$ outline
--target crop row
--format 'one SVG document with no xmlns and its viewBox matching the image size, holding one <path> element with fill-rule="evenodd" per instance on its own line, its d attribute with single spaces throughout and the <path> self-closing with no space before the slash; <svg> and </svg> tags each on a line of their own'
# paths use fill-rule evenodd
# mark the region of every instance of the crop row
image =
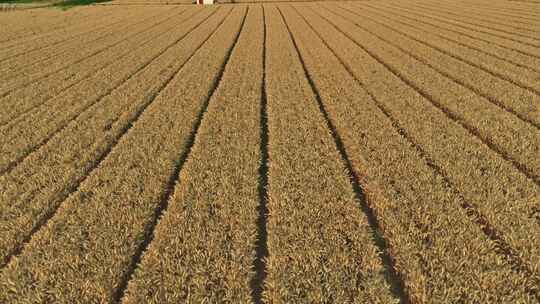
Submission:
<svg viewBox="0 0 540 304">
<path fill-rule="evenodd" d="M 197 122 L 202 114 L 214 82 L 239 31 L 246 8 L 236 7 L 218 9 L 215 16 L 200 26 L 203 32 L 194 32 L 191 39 L 204 39 L 204 31 L 218 29 L 187 62 L 178 73 L 172 72 L 153 94 L 152 102 L 100 164 L 98 168 L 88 176 L 77 191 L 64 202 L 51 220 L 34 235 L 21 254 L 13 259 L 0 274 L 0 302 L 18 303 L 48 297 L 54 302 L 118 302 L 121 297 L 135 265 L 141 254 L 166 201 L 184 157 L 189 153 L 190 138 L 196 133 Z M 186 47 L 191 48 L 194 43 L 179 44 L 173 61 Z M 193 81 L 200 81 L 201 86 L 192 87 Z M 139 99 L 145 96 L 139 92 L 133 92 Z"/>
<path fill-rule="evenodd" d="M 318 103 L 318 99 L 304 70 L 287 25 L 278 8 L 266 5 L 267 40 L 266 45 L 266 83 L 269 143 L 267 245 L 269 254 L 266 262 L 267 276 L 265 282 L 264 299 L 272 303 L 289 303 L 301 299 L 307 303 L 343 302 L 379 302 L 390 303 L 397 300 L 390 290 L 390 283 L 384 279 L 387 274 L 378 252 L 380 248 L 375 242 L 377 232 L 359 206 L 361 199 L 354 189 L 348 176 L 345 161 L 340 154 L 335 140 Z"/>
<path fill-rule="evenodd" d="M 28 41 L 47 34 L 66 29 L 71 26 L 95 17 L 95 11 L 100 10 L 99 6 L 87 9 L 75 9 L 64 12 L 57 10 L 43 9 L 20 11 L 15 11 L 8 14 L 3 14 L 0 23 L 0 32 L 1 36 L 0 45 L 1 49 Z M 27 22 L 20 22 L 25 18 Z"/>
<path fill-rule="evenodd" d="M 121 34 L 140 24 L 148 23 L 148 20 L 152 20 L 164 12 L 159 10 L 150 12 L 146 10 L 130 16 L 127 20 L 122 19 L 116 23 L 110 24 L 103 28 L 100 28 L 80 39 L 75 39 L 58 46 L 48 47 L 31 52 L 21 54 L 7 61 L 2 63 L 2 79 L 5 82 L 10 79 L 24 78 L 23 75 L 32 75 L 33 78 L 45 74 L 43 70 L 49 71 L 70 65 L 76 63 L 76 59 L 84 58 L 105 48 L 124 38 Z"/>
<path fill-rule="evenodd" d="M 366 89 L 382 102 L 386 103 L 388 113 L 394 117 L 411 139 L 420 147 L 438 170 L 459 193 L 465 201 L 465 205 L 479 212 L 495 230 L 502 233 L 504 241 L 519 254 L 514 251 L 514 258 L 518 264 L 523 263 L 532 272 L 538 268 L 539 256 L 534 244 L 538 242 L 537 237 L 538 233 L 530 233 L 538 229 L 534 216 L 538 203 L 539 187 L 502 157 L 451 118 L 442 110 L 435 107 L 432 98 L 417 88 L 412 81 L 403 78 L 397 70 L 387 63 L 387 55 L 379 54 L 384 44 L 381 40 L 368 40 L 369 34 L 363 31 L 345 18 L 317 7 L 317 14 L 335 27 L 332 35 L 340 34 L 352 40 L 361 50 L 356 50 L 358 59 L 349 63 L 352 68 L 361 66 L 364 70 L 373 69 L 371 77 L 360 80 L 366 84 Z M 375 91 L 387 82 L 387 94 L 379 97 Z M 329 45 L 340 45 L 336 42 L 328 40 Z"/>
<path fill-rule="evenodd" d="M 102 98 L 100 102 L 79 116 L 54 135 L 48 142 L 32 153 L 10 172 L 0 177 L 2 190 L 1 204 L 2 208 L 2 225 L 5 232 L 0 251 L 2 259 L 9 257 L 49 214 L 52 214 L 60 202 L 66 198 L 110 150 L 112 145 L 121 137 L 133 122 L 153 101 L 160 89 L 182 66 L 215 29 L 224 17 L 225 12 L 221 11 L 216 12 L 212 8 L 188 21 L 179 20 L 176 26 L 179 32 L 170 32 L 170 36 L 162 36 L 156 42 L 163 40 L 167 43 L 159 48 L 157 42 L 150 47 L 141 49 L 141 53 L 147 53 L 143 67 L 123 84 Z M 155 49 L 154 53 L 148 52 L 150 48 Z M 36 161 L 42 165 L 35 166 Z M 19 224 L 13 225 L 16 220 Z"/>
<path fill-rule="evenodd" d="M 99 15 L 87 22 L 77 23 L 68 29 L 54 33 L 49 33 L 45 35 L 41 35 L 31 40 L 22 42 L 12 46 L 5 47 L 0 51 L 0 55 L 3 61 L 5 61 L 22 54 L 33 52 L 39 54 L 40 49 L 49 48 L 54 49 L 54 47 L 70 41 L 74 39 L 86 39 L 87 36 L 95 35 L 95 29 L 106 29 L 108 26 L 120 23 L 125 19 L 129 19 L 131 14 L 132 14 L 138 11 L 132 9 L 126 11 L 126 14 L 116 14 L 113 12 L 106 12 L 102 15 Z"/>
<path fill-rule="evenodd" d="M 0 149 L 2 153 L 0 160 L 0 172 L 4 172 L 23 159 L 30 153 L 48 140 L 56 133 L 64 128 L 68 123 L 76 118 L 93 106 L 99 105 L 101 100 L 148 65 L 152 60 L 171 47 L 193 29 L 208 18 L 208 10 L 193 9 L 191 15 L 187 15 L 175 21 L 176 25 L 186 22 L 185 26 L 179 27 L 174 25 L 161 35 L 159 39 L 154 39 L 145 43 L 143 47 L 139 48 L 95 73 L 84 81 L 78 83 L 63 93 L 48 100 L 41 106 L 35 108 L 0 128 L 0 133 L 4 140 Z M 40 121 L 40 124 L 34 124 L 33 121 Z"/>
<path fill-rule="evenodd" d="M 482 69 L 476 74 L 472 74 L 472 67 L 466 65 L 454 58 L 442 55 L 414 40 L 408 40 L 391 28 L 385 29 L 385 23 L 379 22 L 368 14 L 357 13 L 358 10 L 331 10 L 340 16 L 357 23 L 365 41 L 367 36 L 376 41 L 383 40 L 382 45 L 391 44 L 395 52 L 387 57 L 395 57 L 391 64 L 398 73 L 412 82 L 428 95 L 449 114 L 463 120 L 463 125 L 473 133 L 477 133 L 488 145 L 493 146 L 506 157 L 515 161 L 518 167 L 524 167 L 526 173 L 536 180 L 540 179 L 540 163 L 534 160 L 540 145 L 540 136 L 537 125 L 526 120 L 519 120 L 520 115 L 515 115 L 505 107 L 499 107 L 501 101 L 476 90 L 481 84 L 492 84 L 496 82 L 491 75 L 482 74 Z M 376 54 L 388 53 L 387 49 L 375 50 Z M 356 21 L 358 15 L 363 16 L 362 22 Z M 406 48 L 402 47 L 406 41 L 411 47 Z M 508 103 L 516 104 L 515 100 L 507 99 Z M 424 34 L 425 40 L 429 41 L 429 34 Z M 480 84 L 472 87 L 472 82 Z M 520 88 L 512 90 L 519 93 Z M 530 103 L 525 105 L 530 108 Z"/>
<path fill-rule="evenodd" d="M 411 135 L 423 129 L 438 131 L 454 127 L 442 113 L 433 110 L 428 102 L 346 36 L 342 31 L 357 31 L 341 18 L 332 17 L 335 27 L 324 18 L 329 13 L 302 7 L 299 11 L 303 20 L 293 27 L 305 41 L 302 45 L 308 65 L 329 114 L 344 142 L 345 150 L 349 153 L 354 170 L 364 188 L 368 203 L 380 221 L 383 235 L 387 240 L 398 272 L 402 278 L 408 298 L 413 302 L 437 302 L 458 297 L 470 302 L 491 300 L 508 301 L 532 301 L 528 291 L 523 286 L 527 279 L 521 274 L 514 273 L 511 265 L 494 251 L 495 244 L 486 236 L 475 222 L 470 220 L 463 206 L 463 198 L 454 191 L 440 171 L 426 157 L 426 153 Z M 483 291 L 486 286 L 495 291 L 487 295 Z"/>
<path fill-rule="evenodd" d="M 4 110 L 0 115 L 0 127 L 14 121 L 18 117 L 43 105 L 48 101 L 54 98 L 58 98 L 71 88 L 88 79 L 100 71 L 106 69 L 110 65 L 131 53 L 146 46 L 156 38 L 168 32 L 177 22 L 176 18 L 183 20 L 197 12 L 193 10 L 171 10 L 170 12 L 159 17 L 150 22 L 134 27 L 124 33 L 124 37 L 113 45 L 96 52 L 90 56 L 79 58 L 63 69 L 44 70 L 45 74 L 34 79 L 27 79 L 32 82 L 25 85 L 25 82 L 16 84 L 22 88 L 14 89 L 3 97 L 0 101 Z"/>
<path fill-rule="evenodd" d="M 182 302 L 203 303 L 229 302 L 234 303 L 248 303 L 251 299 L 251 280 L 255 275 L 252 270 L 258 228 L 257 224 L 259 199 L 259 169 L 262 162 L 260 134 L 261 101 L 263 74 L 263 26 L 262 7 L 249 7 L 241 33 L 212 95 L 195 136 L 193 146 L 180 172 L 178 181 L 167 204 L 167 208 L 156 227 L 153 240 L 144 254 L 126 293 L 123 303 L 178 303 Z M 206 80 L 211 74 L 202 68 L 191 81 Z M 210 59 L 212 49 L 208 49 L 199 55 Z M 189 90 L 188 83 L 179 83 L 178 89 Z M 177 88 L 170 88 L 174 93 Z"/>
</svg>

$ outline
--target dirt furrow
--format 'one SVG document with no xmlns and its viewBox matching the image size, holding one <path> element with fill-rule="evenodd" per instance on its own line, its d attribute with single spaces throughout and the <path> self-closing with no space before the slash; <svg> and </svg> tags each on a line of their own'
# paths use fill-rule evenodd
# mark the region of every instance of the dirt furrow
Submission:
<svg viewBox="0 0 540 304">
<path fill-rule="evenodd" d="M 123 303 L 177 303 L 181 302 L 208 303 L 226 302 L 235 303 L 248 303 L 251 299 L 250 281 L 253 276 L 252 265 L 255 258 L 255 245 L 257 234 L 257 219 L 259 167 L 262 160 L 260 150 L 260 114 L 263 74 L 263 19 L 261 6 L 250 6 L 244 26 L 218 85 L 212 95 L 197 132 L 193 147 L 180 173 L 179 179 L 168 202 L 167 211 L 157 225 L 153 239 L 130 283 Z"/>
<path fill-rule="evenodd" d="M 4 126 L 10 122 L 44 104 L 51 99 L 63 94 L 74 86 L 90 78 L 96 73 L 106 68 L 117 60 L 121 60 L 121 58 L 144 47 L 149 43 L 175 26 L 177 20 L 169 21 L 173 18 L 178 18 L 182 17 L 182 20 L 186 20 L 196 13 L 196 10 L 191 10 L 172 10 L 167 14 L 161 18 L 156 18 L 154 24 L 147 24 L 144 29 L 132 34 L 126 35 L 125 38 L 116 45 L 92 56 L 86 60 L 73 64 L 62 70 L 29 83 L 19 89 L 15 89 L 4 97 L 0 99 L 0 105 L 4 108 L 0 116 L 0 126 Z"/>
<path fill-rule="evenodd" d="M 88 36 L 90 40 L 95 35 L 100 34 L 99 30 L 107 29 L 111 26 L 122 23 L 132 17 L 138 10 L 132 9 L 127 11 L 123 14 L 113 14 L 102 16 L 98 16 L 96 19 L 69 27 L 58 33 L 46 35 L 28 42 L 22 43 L 15 46 L 0 50 L 0 62 L 4 62 L 14 57 L 33 52 L 38 54 L 44 50 L 57 48 L 62 45 L 71 43 L 78 39 L 85 40 Z"/>
<path fill-rule="evenodd" d="M 189 142 L 196 132 L 195 128 L 204 110 L 213 81 L 224 64 L 226 54 L 230 49 L 240 28 L 245 9 L 236 7 L 232 14 L 203 47 L 171 81 L 92 174 L 84 181 L 79 190 L 68 198 L 48 224 L 33 237 L 22 253 L 3 269 L 0 275 L 0 301 L 12 303 L 20 303 L 50 296 L 57 302 L 117 302 L 142 249 L 161 211 L 169 188 L 174 182 L 182 161 L 189 150 Z M 200 86 L 192 87 L 192 82 L 202 76 L 201 72 L 209 73 L 209 79 Z M 184 94 L 178 91 L 182 85 Z M 40 284 L 28 284 L 30 280 Z M 11 284 L 17 284 L 15 290 Z"/>
<path fill-rule="evenodd" d="M 3 173 L 13 168 L 27 156 L 48 141 L 52 136 L 95 104 L 99 104 L 102 99 L 107 96 L 123 83 L 134 76 L 161 54 L 173 46 L 208 17 L 207 11 L 198 10 L 203 13 L 195 16 L 185 22 L 182 27 L 176 27 L 169 31 L 152 45 L 148 45 L 145 49 L 140 49 L 136 52 L 132 53 L 95 74 L 89 79 L 71 88 L 65 93 L 47 101 L 46 106 L 39 107 L 29 112 L 5 126 L 0 128 L 0 135 L 4 139 L 0 148 L 0 172 Z M 36 125 L 36 120 L 41 123 Z"/>
<path fill-rule="evenodd" d="M 514 259 L 523 261 L 525 267 L 537 278 L 540 261 L 540 252 L 534 244 L 538 243 L 539 228 L 535 213 L 539 207 L 540 187 L 515 168 L 511 164 L 458 124 L 447 117 L 444 112 L 434 107 L 430 98 L 415 90 L 389 66 L 385 64 L 384 59 L 376 54 L 369 44 L 362 45 L 363 37 L 354 24 L 327 11 L 316 8 L 317 13 L 326 20 L 332 20 L 334 31 L 351 39 L 358 47 L 356 56 L 365 59 L 350 66 L 354 68 L 361 67 L 365 72 L 355 74 L 375 96 L 377 87 L 383 87 L 386 92 L 392 92 L 399 98 L 390 100 L 384 95 L 377 98 L 386 104 L 389 113 L 402 127 L 407 134 L 420 146 L 453 186 L 460 192 L 468 203 L 486 218 L 487 222 L 502 235 L 503 240 L 520 255 Z M 533 288 L 534 293 L 539 292 Z"/>
<path fill-rule="evenodd" d="M 222 22 L 226 12 L 223 11 L 185 38 L 191 45 L 183 46 L 178 44 L 159 57 L 142 72 L 103 100 L 102 104 L 94 107 L 82 115 L 51 139 L 49 143 L 32 154 L 10 173 L 0 177 L 3 182 L 0 204 L 6 206 L 1 214 L 1 223 L 7 233 L 1 247 L 2 259 L 6 262 L 21 249 L 21 245 L 28 240 L 31 234 L 53 215 L 59 203 L 65 199 L 69 193 L 75 191 L 78 186 L 111 150 L 116 143 L 131 125 L 154 100 L 157 95 L 176 73 L 195 53 Z M 20 180 L 24 180 L 24 189 L 17 186 Z M 146 81 L 144 86 L 139 83 L 146 79 L 155 79 L 151 81 Z M 14 219 L 20 223 L 17 227 L 11 223 Z M 162 65 L 168 65 L 167 71 L 162 69 Z M 41 166 L 34 166 L 37 161 Z M 58 176 L 63 176 L 59 181 Z"/>
<path fill-rule="evenodd" d="M 265 9 L 267 26 L 266 81 L 269 138 L 268 201 L 267 242 L 268 246 L 267 271 L 263 301 L 270 303 L 288 303 L 296 301 L 301 303 L 348 302 L 382 302 L 389 303 L 397 301 L 385 279 L 385 269 L 378 253 L 380 249 L 373 240 L 377 233 L 359 207 L 360 199 L 350 183 L 345 161 L 340 156 L 336 142 L 319 107 L 316 95 L 307 78 L 300 59 L 282 16 L 275 6 L 267 5 Z"/>
<path fill-rule="evenodd" d="M 364 12 L 369 12 L 376 15 L 391 21 L 419 30 L 452 42 L 479 52 L 484 54 L 488 54 L 495 57 L 500 60 L 504 60 L 520 67 L 538 72 L 540 72 L 540 57 L 535 57 L 521 53 L 511 49 L 500 46 L 496 44 L 465 35 L 447 28 L 442 27 L 437 25 L 424 22 L 410 16 L 397 14 L 394 12 L 388 13 L 388 11 L 380 9 L 374 10 L 365 6 L 362 7 Z"/>
<path fill-rule="evenodd" d="M 523 45 L 532 47 L 536 52 L 540 46 L 540 42 L 529 38 L 521 37 L 504 32 L 480 26 L 472 25 L 465 22 L 454 20 L 443 15 L 442 16 L 428 12 L 424 12 L 417 9 L 412 11 L 410 8 L 401 6 L 395 2 L 390 6 L 385 5 L 380 2 L 373 4 L 371 2 L 366 6 L 380 7 L 380 6 L 400 11 L 404 11 L 416 15 L 421 17 L 419 18 L 426 18 L 444 22 L 445 23 L 463 29 L 499 38 L 503 38 Z"/>
<path fill-rule="evenodd" d="M 527 301 L 528 293 L 520 283 L 526 281 L 523 275 L 513 272 L 512 267 L 493 251 L 495 246 L 469 218 L 461 206 L 461 198 L 454 193 L 443 177 L 428 162 L 389 112 L 386 102 L 402 104 L 407 96 L 393 95 L 393 91 L 384 86 L 374 87 L 361 81 L 375 77 L 386 77 L 382 74 L 372 74 L 367 65 L 368 56 L 360 54 L 355 45 L 337 32 L 311 11 L 300 7 L 299 12 L 305 15 L 292 26 L 298 33 L 300 50 L 306 61 L 306 65 L 320 93 L 322 102 L 343 141 L 344 147 L 350 157 L 353 173 L 358 179 L 364 192 L 367 204 L 380 224 L 382 236 L 386 239 L 399 275 L 403 280 L 409 303 L 437 303 L 459 299 L 465 302 L 506 301 Z M 496 291 L 487 295 L 483 291 L 488 284 Z"/>
<path fill-rule="evenodd" d="M 361 23 L 353 22 L 363 30 L 397 47 L 402 51 L 436 70 L 440 73 L 484 97 L 508 111 L 514 113 L 523 120 L 538 128 L 540 128 L 540 94 L 531 88 L 527 89 L 499 76 L 469 61 L 467 62 L 451 53 L 444 52 L 439 48 L 435 48 L 415 37 L 411 38 L 384 23 L 361 19 Z M 354 14 L 347 10 L 338 10 L 330 8 L 333 12 L 350 21 L 358 19 L 358 15 Z M 406 49 L 399 45 L 408 45 Z"/>
<path fill-rule="evenodd" d="M 84 40 L 78 40 L 60 47 L 51 48 L 47 50 L 40 50 L 36 55 L 32 52 L 24 54 L 7 62 L 2 62 L 0 81 L 8 83 L 3 88 L 9 87 L 10 80 L 17 80 L 10 83 L 20 83 L 19 79 L 24 79 L 30 76 L 34 77 L 44 74 L 44 70 L 48 71 L 68 66 L 101 51 L 117 44 L 130 34 L 130 32 L 145 24 L 150 20 L 154 20 L 163 15 L 167 15 L 168 12 L 145 10 L 118 25 L 111 25 L 107 28 L 100 31 L 91 38 L 87 36 Z"/>
</svg>

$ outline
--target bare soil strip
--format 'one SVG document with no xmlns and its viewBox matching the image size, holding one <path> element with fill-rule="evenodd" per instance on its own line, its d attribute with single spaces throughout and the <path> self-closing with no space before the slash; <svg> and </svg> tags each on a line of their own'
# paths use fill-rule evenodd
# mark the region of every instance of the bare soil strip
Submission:
<svg viewBox="0 0 540 304">
<path fill-rule="evenodd" d="M 133 33 L 126 33 L 125 38 L 113 46 L 97 53 L 87 58 L 83 58 L 78 62 L 73 63 L 64 69 L 50 74 L 29 83 L 19 89 L 15 89 L 10 93 L 0 99 L 0 105 L 4 108 L 0 116 L 0 126 L 3 126 L 44 104 L 51 99 L 63 94 L 72 87 L 92 77 L 94 74 L 99 72 L 123 57 L 144 47 L 177 25 L 178 19 L 174 20 L 173 18 L 188 17 L 196 13 L 196 10 L 189 9 L 187 10 L 172 10 L 160 18 L 155 18 L 155 23 L 146 24 L 144 27 L 136 28 L 137 32 Z"/>
<path fill-rule="evenodd" d="M 89 79 L 80 83 L 61 95 L 47 102 L 47 106 L 39 107 L 4 126 L 0 128 L 0 136 L 4 137 L 4 141 L 0 147 L 0 175 L 13 168 L 27 156 L 45 143 L 56 133 L 63 129 L 68 124 L 94 105 L 99 104 L 101 100 L 143 69 L 161 54 L 173 46 L 191 31 L 208 18 L 207 10 L 195 9 L 202 13 L 189 18 L 183 25 L 180 21 L 178 26 L 169 31 L 153 44 L 149 44 L 144 48 L 132 53 L 95 74 Z M 34 124 L 35 121 L 40 121 L 39 125 Z"/>
<path fill-rule="evenodd" d="M 53 214 L 58 206 L 86 177 L 101 161 L 140 115 L 153 101 L 162 88 L 193 55 L 223 21 L 226 11 L 223 11 L 192 32 L 183 40 L 187 45 L 177 43 L 147 65 L 141 72 L 131 78 L 123 85 L 102 100 L 101 104 L 93 107 L 86 113 L 84 113 L 51 139 L 49 143 L 32 154 L 10 173 L 0 177 L 2 181 L 2 194 L 0 202 L 3 207 L 1 225 L 6 227 L 6 237 L 1 246 L 2 259 L 6 261 L 20 249 L 23 242 Z M 22 179 L 25 186 L 21 188 L 18 184 Z M 163 66 L 170 66 L 167 70 L 163 71 Z M 20 225 L 12 225 L 14 219 Z M 212 14 L 206 14 L 209 18 Z M 183 25 L 189 27 L 189 23 Z"/>
<path fill-rule="evenodd" d="M 239 6 L 203 47 L 170 82 L 99 166 L 84 182 L 78 191 L 68 198 L 48 224 L 34 236 L 21 255 L 14 259 L 0 274 L 0 300 L 11 303 L 29 301 L 52 295 L 59 302 L 116 302 L 126 281 L 149 237 L 166 200 L 167 190 L 175 181 L 175 175 L 180 170 L 182 157 L 187 157 L 190 142 L 196 134 L 196 129 L 208 100 L 214 82 L 210 79 L 193 88 L 190 81 L 180 76 L 191 75 L 194 80 L 202 70 L 217 77 L 240 29 L 245 10 Z M 177 94 L 183 83 L 186 94 Z M 111 185 L 107 189 L 99 188 L 104 184 Z M 40 283 L 30 285 L 28 280 Z M 17 286 L 10 286 L 14 281 Z"/>
<path fill-rule="evenodd" d="M 410 84 L 385 63 L 383 58 L 375 54 L 371 46 L 362 42 L 364 38 L 350 22 L 317 8 L 318 13 L 330 20 L 332 24 L 370 56 L 375 69 L 382 69 L 385 74 L 395 74 L 390 78 L 402 84 L 389 84 L 395 94 L 399 94 L 408 104 L 400 104 L 398 99 L 388 103 L 389 113 L 398 121 L 409 136 L 420 146 L 453 186 L 461 193 L 468 203 L 479 212 L 501 237 L 519 256 L 513 257 L 532 274 L 530 284 L 538 284 L 536 279 L 540 261 L 540 255 L 534 244 L 538 243 L 539 229 L 535 215 L 539 206 L 540 187 L 477 139 L 471 136 L 468 131 L 446 117 L 444 112 L 434 108 L 428 97 L 403 84 Z M 389 80 L 386 78 L 372 77 L 363 81 L 376 87 Z M 531 292 L 537 296 L 537 291 L 533 288 Z M 366 63 L 362 63 L 363 69 L 367 68 Z M 371 75 L 377 75 L 381 72 L 375 72 Z M 417 99 L 418 103 L 410 103 Z"/>
<path fill-rule="evenodd" d="M 308 29 L 303 21 L 291 27 L 299 32 L 301 52 L 305 52 L 307 66 L 320 92 L 322 101 L 327 109 L 330 117 L 342 139 L 351 161 L 354 173 L 358 178 L 365 193 L 367 202 L 380 222 L 382 234 L 387 239 L 397 270 L 403 279 L 410 302 L 436 302 L 465 295 L 464 301 L 482 301 L 483 284 L 494 284 L 506 289 L 494 296 L 500 299 L 526 299 L 528 294 L 521 286 L 519 292 L 507 288 L 508 281 L 518 280 L 511 285 L 519 286 L 519 281 L 525 281 L 521 275 L 513 273 L 510 266 L 492 251 L 494 245 L 484 236 L 479 228 L 467 218 L 465 211 L 460 206 L 460 198 L 452 192 L 442 176 L 429 164 L 398 123 L 389 113 L 387 103 L 402 103 L 393 97 L 389 90 L 383 86 L 374 87 L 370 81 L 374 74 L 369 70 L 363 70 L 364 65 L 370 70 L 369 57 L 361 54 L 355 45 L 337 32 L 333 31 L 322 19 L 306 8 L 300 8 L 304 20 L 310 23 Z M 511 278 L 492 273 L 489 269 L 497 269 L 513 277 Z M 450 279 L 445 273 L 453 273 Z"/>
<path fill-rule="evenodd" d="M 260 6 L 250 6 L 245 24 L 217 86 L 210 99 L 209 104 L 198 129 L 193 147 L 180 173 L 180 177 L 168 202 L 168 208 L 157 225 L 153 240 L 145 253 L 130 285 L 123 303 L 177 303 L 182 302 L 205 303 L 248 303 L 251 299 L 250 279 L 254 276 L 252 265 L 255 258 L 255 246 L 257 234 L 259 165 L 262 160 L 260 150 L 260 114 L 263 74 L 263 13 Z M 207 72 L 202 72 L 193 81 L 206 77 Z"/>
<path fill-rule="evenodd" d="M 307 79 L 295 47 L 280 12 L 273 5 L 265 5 L 267 32 L 266 83 L 268 111 L 269 145 L 268 207 L 269 215 L 267 223 L 268 245 L 267 274 L 263 296 L 264 302 L 287 303 L 300 299 L 304 302 L 363 302 L 371 300 L 388 303 L 397 301 L 385 279 L 385 271 L 374 240 L 375 234 L 368 222 L 366 215 L 360 211 L 358 200 L 346 172 L 346 167 L 322 113 L 319 108 L 315 94 Z"/>
<path fill-rule="evenodd" d="M 433 60 L 429 58 L 419 61 L 407 55 L 406 51 L 397 44 L 392 45 L 388 42 L 395 40 L 384 33 L 378 35 L 368 29 L 360 29 L 364 41 L 368 41 L 375 46 L 380 45 L 374 52 L 385 58 L 387 64 L 399 73 L 400 77 L 405 78 L 424 94 L 429 96 L 436 106 L 446 113 L 452 119 L 457 121 L 473 134 L 480 137 L 488 146 L 492 147 L 505 158 L 514 162 L 519 169 L 536 182 L 540 182 L 540 161 L 535 161 L 537 153 L 540 149 L 540 133 L 538 128 L 520 119 L 511 113 L 501 108 L 467 88 L 460 85 L 461 81 L 455 81 L 448 73 L 441 74 L 430 67 Z M 362 13 L 363 20 L 370 18 Z M 342 15 L 347 19 L 351 16 Z"/>
</svg>

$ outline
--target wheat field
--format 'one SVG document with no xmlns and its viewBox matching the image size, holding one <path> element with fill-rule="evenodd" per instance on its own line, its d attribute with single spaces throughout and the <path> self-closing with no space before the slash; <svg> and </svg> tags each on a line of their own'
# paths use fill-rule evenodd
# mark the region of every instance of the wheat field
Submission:
<svg viewBox="0 0 540 304">
<path fill-rule="evenodd" d="M 411 0 L 319 1 L 235 1 L 208 6 L 191 5 L 191 1 L 118 0 L 66 10 L 43 8 L 0 12 L 0 303 L 540 303 L 540 4 L 533 1 L 484 0 L 462 1 Z"/>
</svg>

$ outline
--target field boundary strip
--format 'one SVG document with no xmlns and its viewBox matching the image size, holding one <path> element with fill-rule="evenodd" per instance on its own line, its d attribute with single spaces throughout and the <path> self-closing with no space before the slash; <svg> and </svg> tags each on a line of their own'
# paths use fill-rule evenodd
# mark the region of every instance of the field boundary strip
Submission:
<svg viewBox="0 0 540 304">
<path fill-rule="evenodd" d="M 134 124 L 145 111 L 148 107 L 156 99 L 159 94 L 172 79 L 176 73 L 175 73 L 161 89 L 148 100 L 135 114 L 131 120 L 129 120 L 116 137 L 98 157 L 86 171 L 86 174 L 78 181 L 75 184 L 64 191 L 65 193 L 59 201 L 58 205 L 40 219 L 38 223 L 23 240 L 20 245 L 15 248 L 11 251 L 0 265 L 0 269 L 6 266 L 10 262 L 12 258 L 20 254 L 24 248 L 25 244 L 29 242 L 34 234 L 47 224 L 49 220 L 54 217 L 57 211 L 65 200 L 73 193 L 77 191 L 80 185 L 90 176 L 93 171 L 99 167 L 102 161 L 106 158 L 127 132 L 131 129 Z M 195 26 L 184 36 L 186 36 L 194 30 L 201 24 L 216 13 L 217 9 L 202 21 Z M 191 54 L 178 70 L 179 72 L 188 61 L 198 52 L 196 51 Z M 196 50 L 199 50 L 211 36 L 210 34 L 198 47 Z M 169 48 L 163 50 L 159 55 L 154 57 L 157 58 Z M 171 44 L 171 47 L 183 38 L 182 36 L 176 43 Z M 213 35 L 219 26 L 211 32 Z M 221 21 L 220 25 L 223 23 L 226 18 Z M 43 143 L 40 147 L 45 145 L 47 143 Z M 146 65 L 146 66 L 150 64 L 153 59 Z M 140 70 L 144 70 L 143 66 Z"/>
</svg>

